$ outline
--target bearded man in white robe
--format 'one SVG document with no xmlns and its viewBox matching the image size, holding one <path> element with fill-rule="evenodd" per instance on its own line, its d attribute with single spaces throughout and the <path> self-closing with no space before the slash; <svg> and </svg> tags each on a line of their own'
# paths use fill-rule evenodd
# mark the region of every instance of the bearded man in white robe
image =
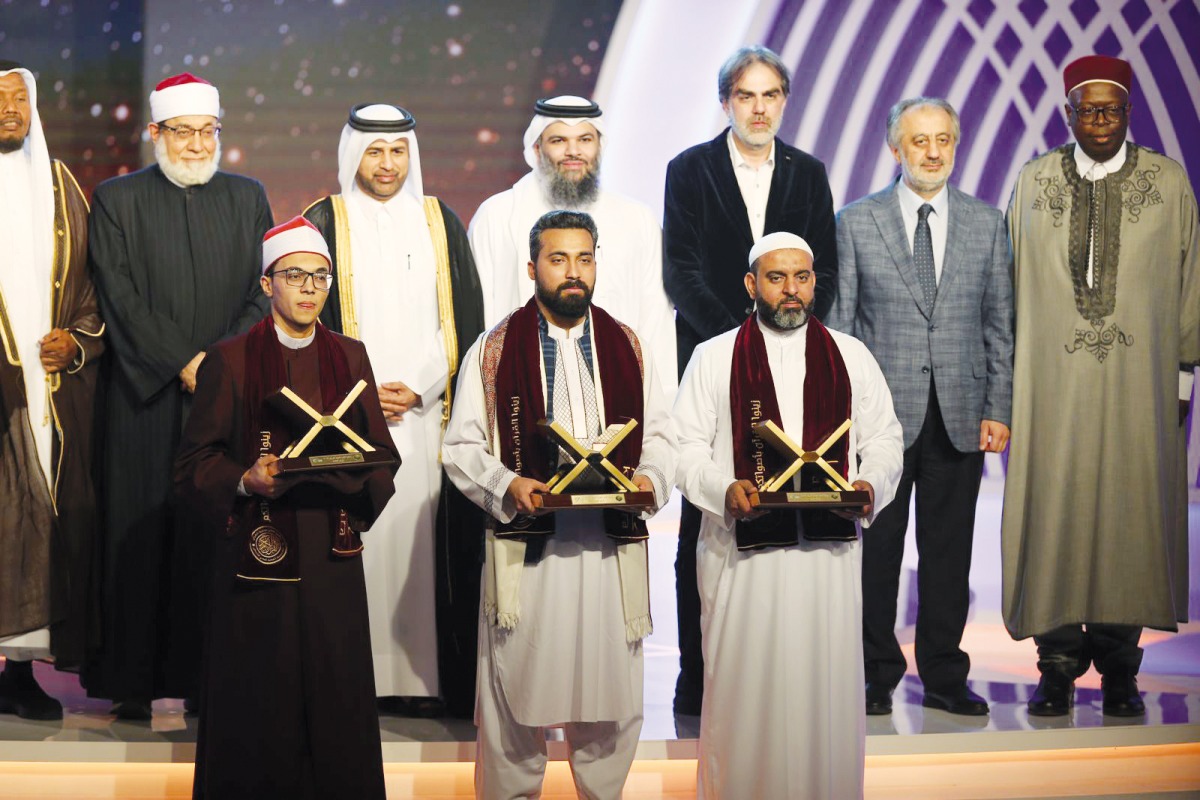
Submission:
<svg viewBox="0 0 1200 800">
<path fill-rule="evenodd" d="M 587 212 L 606 235 L 596 254 L 600 274 L 596 288 L 596 303 L 633 328 L 654 358 L 664 389 L 672 396 L 677 386 L 674 310 L 662 283 L 662 236 L 660 224 L 646 205 L 601 186 L 600 167 L 605 135 L 602 111 L 598 104 L 574 95 L 536 101 L 534 116 L 524 135 L 524 157 L 531 170 L 509 189 L 487 198 L 470 221 L 469 234 L 484 290 L 485 325 L 492 326 L 530 298 L 534 282 L 527 276 L 525 239 L 535 221 L 553 208 Z"/>
<path fill-rule="evenodd" d="M 865 755 L 861 621 L 861 531 L 894 496 L 903 464 L 902 433 L 882 371 L 858 339 L 825 328 L 811 313 L 816 281 L 811 247 L 797 235 L 779 231 L 761 238 L 750 252 L 745 285 L 758 310 L 742 326 L 698 345 L 683 378 L 674 411 L 680 446 L 679 488 L 703 513 L 697 556 L 705 669 L 698 770 L 698 796 L 705 798 L 828 798 L 838 800 L 862 796 Z M 773 465 L 770 448 L 756 448 L 750 425 L 755 419 L 773 421 L 807 451 L 814 451 L 848 418 L 852 426 L 824 456 L 857 489 L 872 499 L 866 506 L 838 511 L 756 509 L 758 487 Z"/>
<path fill-rule="evenodd" d="M 666 399 L 654 375 L 653 360 L 633 330 L 590 302 L 597 269 L 595 223 L 583 212 L 554 211 L 539 219 L 531 232 L 528 273 L 536 282 L 536 295 L 482 337 L 470 348 L 460 375 L 457 402 L 442 450 L 446 470 L 457 486 L 489 516 L 479 628 L 476 793 L 479 798 L 539 797 L 546 763 L 546 727 L 561 726 L 570 749 L 570 765 L 581 797 L 619 798 L 634 756 L 643 718 L 643 640 L 651 631 L 644 518 L 621 507 L 537 513 L 562 454 L 537 423 L 545 419 L 562 426 L 579 441 L 593 441 L 611 426 L 634 420 L 639 424 L 614 448 L 609 461 L 659 508 L 669 498 L 676 466 L 675 434 Z"/>
<path fill-rule="evenodd" d="M 414 117 L 398 105 L 363 103 L 352 108 L 339 144 L 339 181 L 342 193 L 318 200 L 304 214 L 320 230 L 331 251 L 336 279 L 321 319 L 330 329 L 363 340 L 380 381 L 378 392 L 385 418 L 403 463 L 395 477 L 396 495 L 372 526 L 364 553 L 376 690 L 383 711 L 420 716 L 440 714 L 439 696 L 444 696 L 452 714 L 469 714 L 474 690 L 473 649 L 453 646 L 468 636 L 443 635 L 458 628 L 473 635 L 478 575 L 478 546 L 449 564 L 448 547 L 436 547 L 439 535 L 459 537 L 448 529 L 446 505 L 473 507 L 444 482 L 438 456 L 443 431 L 450 415 L 452 382 L 465 347 L 483 331 L 483 300 L 465 229 L 454 212 L 438 198 L 425 195 Z M 458 574 L 471 591 L 461 604 L 469 607 L 470 623 L 454 626 L 445 603 L 439 613 L 438 596 Z"/>
</svg>

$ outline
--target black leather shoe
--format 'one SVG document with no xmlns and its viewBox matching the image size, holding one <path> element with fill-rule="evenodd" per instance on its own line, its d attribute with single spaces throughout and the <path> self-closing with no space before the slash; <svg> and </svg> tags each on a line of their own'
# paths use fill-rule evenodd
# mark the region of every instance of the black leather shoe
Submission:
<svg viewBox="0 0 1200 800">
<path fill-rule="evenodd" d="M 1145 706 L 1138 690 L 1135 676 L 1107 676 L 1102 676 L 1101 685 L 1103 697 L 1103 713 L 1108 716 L 1127 717 L 1141 716 L 1145 714 Z"/>
<path fill-rule="evenodd" d="M 984 699 L 964 684 L 956 689 L 945 692 L 926 691 L 922 701 L 924 707 L 942 710 L 956 715 L 973 716 L 986 716 L 989 712 L 988 704 Z"/>
<path fill-rule="evenodd" d="M 128 699 L 114 703 L 112 712 L 118 719 L 126 721 L 148 721 L 152 719 L 152 711 L 150 701 L 142 699 Z"/>
<path fill-rule="evenodd" d="M 677 681 L 673 704 L 673 713 L 678 715 L 697 716 L 701 715 L 702 701 L 702 685 L 698 687 L 681 673 Z"/>
<path fill-rule="evenodd" d="M 870 716 L 879 716 L 892 714 L 892 687 L 868 683 L 866 687 L 866 714 Z"/>
<path fill-rule="evenodd" d="M 6 670 L 0 674 L 0 713 L 12 713 L 23 719 L 32 720 L 60 720 L 64 717 L 61 702 L 46 694 L 31 674 L 26 678 L 16 678 Z"/>
<path fill-rule="evenodd" d="M 1037 689 L 1026 705 L 1029 715 L 1046 717 L 1067 715 L 1074 702 L 1074 681 L 1065 674 L 1054 671 L 1042 672 Z"/>
</svg>

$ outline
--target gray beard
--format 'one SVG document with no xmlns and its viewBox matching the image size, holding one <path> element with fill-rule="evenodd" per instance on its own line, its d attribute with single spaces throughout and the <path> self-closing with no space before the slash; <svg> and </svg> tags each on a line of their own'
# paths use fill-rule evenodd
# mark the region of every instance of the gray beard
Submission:
<svg viewBox="0 0 1200 800">
<path fill-rule="evenodd" d="M 574 210 L 587 208 L 595 203 L 598 198 L 599 188 L 598 163 L 593 171 L 576 182 L 562 176 L 547 161 L 543 160 L 539 163 L 538 174 L 539 182 L 547 199 L 554 208 Z"/>
<path fill-rule="evenodd" d="M 221 155 L 221 146 L 218 140 L 212 158 L 200 165 L 192 166 L 183 161 L 172 163 L 167 152 L 165 140 L 161 137 L 155 144 L 155 157 L 160 168 L 170 181 L 178 185 L 186 187 L 206 184 L 213 176 L 218 168 Z"/>
<path fill-rule="evenodd" d="M 811 314 L 812 302 L 797 310 L 772 309 L 760 304 L 757 311 L 760 320 L 769 327 L 779 330 L 793 330 L 805 325 Z"/>
</svg>

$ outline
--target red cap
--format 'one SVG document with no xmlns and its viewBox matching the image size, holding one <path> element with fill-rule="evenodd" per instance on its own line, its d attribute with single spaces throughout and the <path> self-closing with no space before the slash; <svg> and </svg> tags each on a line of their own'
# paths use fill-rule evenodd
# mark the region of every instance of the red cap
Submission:
<svg viewBox="0 0 1200 800">
<path fill-rule="evenodd" d="M 330 266 L 332 262 L 328 246 L 320 232 L 311 222 L 302 216 L 298 216 L 268 230 L 263 238 L 262 247 L 263 256 L 262 269 L 264 273 L 276 262 L 284 256 L 300 252 L 308 252 L 322 256 Z"/>
<path fill-rule="evenodd" d="M 207 85 L 212 85 L 211 83 L 188 72 L 185 72 L 180 74 L 167 78 L 157 84 L 154 90 L 159 91 L 172 87 L 195 83 Z"/>
<path fill-rule="evenodd" d="M 1132 69 L 1129 62 L 1113 57 L 1097 55 L 1089 55 L 1077 59 L 1066 66 L 1063 73 L 1065 94 L 1069 95 L 1074 89 L 1086 83 L 1095 82 L 1104 82 L 1117 85 L 1130 94 L 1132 87 Z"/>
</svg>

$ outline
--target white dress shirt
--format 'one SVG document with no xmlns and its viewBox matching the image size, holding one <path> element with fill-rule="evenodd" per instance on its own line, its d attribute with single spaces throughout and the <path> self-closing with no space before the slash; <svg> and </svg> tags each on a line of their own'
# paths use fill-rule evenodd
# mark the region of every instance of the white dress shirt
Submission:
<svg viewBox="0 0 1200 800">
<path fill-rule="evenodd" d="M 775 162 L 775 144 L 772 140 L 770 151 L 766 162 L 756 167 L 748 163 L 736 146 L 732 129 L 727 135 L 727 142 L 734 171 L 747 212 L 754 242 L 764 235 L 765 217 Z"/>
</svg>

